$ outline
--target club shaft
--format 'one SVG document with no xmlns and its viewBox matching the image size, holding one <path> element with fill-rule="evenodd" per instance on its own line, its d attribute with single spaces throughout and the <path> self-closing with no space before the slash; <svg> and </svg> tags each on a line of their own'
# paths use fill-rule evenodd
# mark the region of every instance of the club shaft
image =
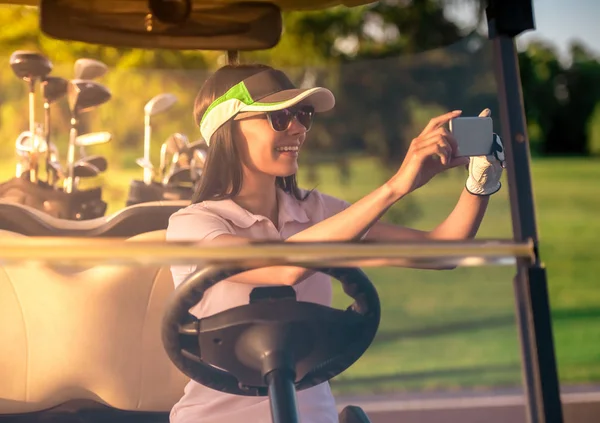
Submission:
<svg viewBox="0 0 600 423">
<path fill-rule="evenodd" d="M 144 129 L 144 159 L 148 162 L 150 162 L 150 153 L 151 131 L 151 126 L 150 117 L 147 113 L 145 116 Z M 145 167 L 143 170 L 143 180 L 146 185 L 152 185 L 152 170 Z"/>
<path fill-rule="evenodd" d="M 163 143 L 161 147 L 160 155 L 159 172 L 159 178 L 164 181 L 164 180 L 166 176 L 166 162 L 167 148 L 167 144 Z"/>
<path fill-rule="evenodd" d="M 72 120 L 71 124 L 72 124 L 70 131 L 69 143 L 67 157 L 67 177 L 65 180 L 65 186 L 64 188 L 67 193 L 71 193 L 73 190 L 73 186 L 75 154 L 75 143 L 77 135 L 76 121 Z"/>
<path fill-rule="evenodd" d="M 50 184 L 50 168 L 49 164 L 51 156 L 51 146 L 50 141 L 51 136 L 50 119 L 51 118 L 50 113 L 50 105 L 48 101 L 44 101 L 44 130 L 45 132 L 44 136 L 46 144 L 46 158 L 45 162 L 46 178 L 46 182 Z"/>
<path fill-rule="evenodd" d="M 35 82 L 33 79 L 30 84 L 29 101 L 29 128 L 32 144 L 32 150 L 30 154 L 30 170 L 29 168 L 30 176 L 30 180 L 33 184 L 37 182 L 37 176 L 38 160 L 39 148 L 38 139 L 35 133 Z"/>
</svg>

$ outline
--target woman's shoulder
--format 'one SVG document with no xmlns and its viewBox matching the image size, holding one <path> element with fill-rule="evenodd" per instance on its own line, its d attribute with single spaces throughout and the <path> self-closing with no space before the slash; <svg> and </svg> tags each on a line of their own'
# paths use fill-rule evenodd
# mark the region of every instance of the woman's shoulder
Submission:
<svg viewBox="0 0 600 423">
<path fill-rule="evenodd" d="M 180 220 L 192 216 L 196 218 L 220 218 L 219 214 L 209 207 L 209 205 L 204 202 L 199 203 L 194 203 L 180 209 L 174 213 L 170 217 L 170 221 L 175 220 Z"/>
<path fill-rule="evenodd" d="M 318 219 L 328 218 L 338 213 L 348 207 L 350 203 L 346 201 L 329 194 L 324 193 L 316 189 L 309 190 L 301 189 L 300 190 L 302 200 L 297 200 L 300 207 L 307 211 L 307 213 Z"/>
<path fill-rule="evenodd" d="M 191 204 L 177 211 L 170 216 L 167 228 L 167 239 L 181 239 L 190 237 L 195 239 L 202 238 L 207 238 L 209 234 L 226 233 L 233 233 L 231 226 L 227 221 L 218 211 L 213 209 L 206 203 L 199 203 Z"/>
</svg>

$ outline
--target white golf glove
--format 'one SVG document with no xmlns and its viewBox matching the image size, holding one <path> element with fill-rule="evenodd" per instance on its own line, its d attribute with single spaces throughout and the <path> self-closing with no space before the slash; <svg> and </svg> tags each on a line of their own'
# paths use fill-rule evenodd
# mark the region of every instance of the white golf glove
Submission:
<svg viewBox="0 0 600 423">
<path fill-rule="evenodd" d="M 494 133 L 494 139 L 493 143 L 492 154 L 484 156 L 476 156 L 470 157 L 470 162 L 468 166 L 469 176 L 466 182 L 466 188 L 471 194 L 483 196 L 490 195 L 498 191 L 501 187 L 500 181 L 505 163 L 504 147 L 499 136 Z"/>
</svg>

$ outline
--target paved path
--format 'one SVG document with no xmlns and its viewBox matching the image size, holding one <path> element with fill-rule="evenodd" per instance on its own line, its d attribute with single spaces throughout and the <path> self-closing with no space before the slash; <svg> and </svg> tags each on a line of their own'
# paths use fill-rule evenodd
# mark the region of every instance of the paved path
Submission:
<svg viewBox="0 0 600 423">
<path fill-rule="evenodd" d="M 369 416 L 373 423 L 527 423 L 524 398 L 521 391 L 513 390 L 486 392 L 484 393 L 472 392 L 429 394 L 413 394 L 364 397 L 339 397 L 337 401 L 340 409 L 349 404 L 361 406 Z M 564 423 L 600 423 L 600 387 L 585 387 L 565 389 L 562 395 Z"/>
</svg>

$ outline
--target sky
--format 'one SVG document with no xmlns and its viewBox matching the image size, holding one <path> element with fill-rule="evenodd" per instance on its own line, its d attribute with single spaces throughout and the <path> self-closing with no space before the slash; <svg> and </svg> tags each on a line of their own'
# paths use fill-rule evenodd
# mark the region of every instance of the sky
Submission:
<svg viewBox="0 0 600 423">
<path fill-rule="evenodd" d="M 533 0 L 536 29 L 522 34 L 517 39 L 517 45 L 521 48 L 533 39 L 540 38 L 555 45 L 560 55 L 565 58 L 570 41 L 580 40 L 591 50 L 600 56 L 600 0 Z M 448 12 L 452 20 L 461 21 L 461 17 L 472 15 L 464 7 L 460 6 Z"/>
<path fill-rule="evenodd" d="M 525 33 L 519 37 L 518 42 L 520 46 L 533 38 L 540 37 L 553 43 L 562 54 L 566 53 L 570 42 L 576 39 L 581 41 L 593 51 L 600 55 L 600 0 L 534 0 L 534 9 L 536 25 L 536 31 Z"/>
</svg>

